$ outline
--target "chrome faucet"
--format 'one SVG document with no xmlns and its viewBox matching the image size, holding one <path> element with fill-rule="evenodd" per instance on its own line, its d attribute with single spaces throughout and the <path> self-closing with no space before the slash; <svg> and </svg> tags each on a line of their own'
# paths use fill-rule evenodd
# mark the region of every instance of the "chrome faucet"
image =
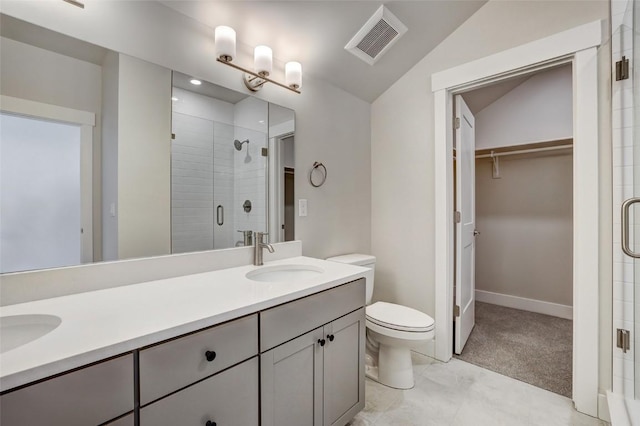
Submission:
<svg viewBox="0 0 640 426">
<path fill-rule="evenodd" d="M 259 266 L 263 266 L 263 248 L 266 248 L 271 254 L 275 251 L 272 245 L 264 242 L 263 237 L 268 235 L 268 233 L 258 232 L 254 232 L 254 265 Z"/>
</svg>

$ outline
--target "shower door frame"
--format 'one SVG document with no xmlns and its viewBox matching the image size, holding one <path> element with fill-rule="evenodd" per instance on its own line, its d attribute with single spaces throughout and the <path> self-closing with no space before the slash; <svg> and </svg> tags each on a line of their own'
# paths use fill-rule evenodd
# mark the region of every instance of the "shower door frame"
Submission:
<svg viewBox="0 0 640 426">
<path fill-rule="evenodd" d="M 599 233 L 599 180 L 598 66 L 597 48 L 602 42 L 603 22 L 599 20 L 437 73 L 432 75 L 432 90 L 434 94 L 435 160 L 435 291 L 436 321 L 435 358 L 446 362 L 452 358 L 453 326 L 454 238 L 453 191 L 453 96 L 461 91 L 480 87 L 508 78 L 566 63 L 573 63 L 574 202 L 573 259 L 574 334 L 573 341 L 573 400 L 578 411 L 598 417 L 599 406 L 604 400 L 598 395 L 599 375 Z M 579 282 L 581 291 L 576 291 Z"/>
</svg>

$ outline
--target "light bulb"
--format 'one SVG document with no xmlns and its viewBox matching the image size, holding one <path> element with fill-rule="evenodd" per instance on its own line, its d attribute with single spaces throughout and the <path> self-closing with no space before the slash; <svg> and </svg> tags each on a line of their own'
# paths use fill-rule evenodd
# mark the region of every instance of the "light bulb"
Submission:
<svg viewBox="0 0 640 426">
<path fill-rule="evenodd" d="M 301 64 L 298 62 L 289 62 L 285 64 L 285 81 L 287 86 L 294 89 L 300 89 L 302 82 L 302 75 Z"/>
<path fill-rule="evenodd" d="M 267 46 L 261 45 L 255 47 L 254 52 L 254 62 L 255 72 L 262 76 L 267 76 L 271 73 L 272 69 L 272 50 Z"/>
<path fill-rule="evenodd" d="M 219 26 L 215 28 L 215 47 L 216 57 L 224 61 L 229 62 L 235 57 L 236 51 L 236 35 L 235 30 L 227 26 Z"/>
</svg>

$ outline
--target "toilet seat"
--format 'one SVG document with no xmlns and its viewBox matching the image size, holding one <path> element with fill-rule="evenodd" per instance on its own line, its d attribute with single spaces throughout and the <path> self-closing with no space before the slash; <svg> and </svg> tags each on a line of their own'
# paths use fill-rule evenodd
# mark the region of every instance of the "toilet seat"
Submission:
<svg viewBox="0 0 640 426">
<path fill-rule="evenodd" d="M 406 306 L 385 302 L 377 302 L 366 307 L 366 317 L 367 321 L 380 327 L 392 330 L 404 332 L 424 333 L 434 330 L 435 322 L 429 315 Z"/>
</svg>

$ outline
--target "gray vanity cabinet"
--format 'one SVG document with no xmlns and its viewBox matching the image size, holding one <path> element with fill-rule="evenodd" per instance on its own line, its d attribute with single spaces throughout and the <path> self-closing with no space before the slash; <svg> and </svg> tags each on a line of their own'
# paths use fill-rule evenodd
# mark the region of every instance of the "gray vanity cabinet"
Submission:
<svg viewBox="0 0 640 426">
<path fill-rule="evenodd" d="M 353 418 L 364 406 L 365 397 L 364 392 L 364 361 L 366 332 L 365 311 L 364 307 L 336 320 L 324 327 L 326 343 L 324 349 L 324 426 L 343 426 Z"/>
<path fill-rule="evenodd" d="M 171 395 L 157 402 L 144 407 L 140 411 L 140 426 L 170 426 L 185 425 L 204 426 L 208 424 L 222 426 L 259 426 L 259 386 L 258 381 L 259 375 L 258 356 L 253 358 Z"/>
<path fill-rule="evenodd" d="M 261 312 L 261 364 L 261 410 L 262 426 L 345 426 L 364 406 L 364 354 L 365 342 L 364 279 L 354 282 Z M 304 334 L 300 335 L 301 323 L 307 327 Z"/>
<path fill-rule="evenodd" d="M 320 327 L 271 350 L 261 355 L 261 370 L 262 426 L 309 426 L 322 425 L 322 400 L 321 396 L 323 392 L 323 348 L 317 343 L 324 337 L 323 328 Z"/>
<path fill-rule="evenodd" d="M 0 398 L 0 422 L 2 426 L 46 425 L 55 426 L 81 426 L 102 424 L 134 410 L 134 362 L 132 353 L 82 368 L 3 394 Z"/>
<path fill-rule="evenodd" d="M 215 425 L 259 426 L 259 374 L 258 347 L 258 314 L 247 316 L 139 350 L 140 426 Z"/>
</svg>

